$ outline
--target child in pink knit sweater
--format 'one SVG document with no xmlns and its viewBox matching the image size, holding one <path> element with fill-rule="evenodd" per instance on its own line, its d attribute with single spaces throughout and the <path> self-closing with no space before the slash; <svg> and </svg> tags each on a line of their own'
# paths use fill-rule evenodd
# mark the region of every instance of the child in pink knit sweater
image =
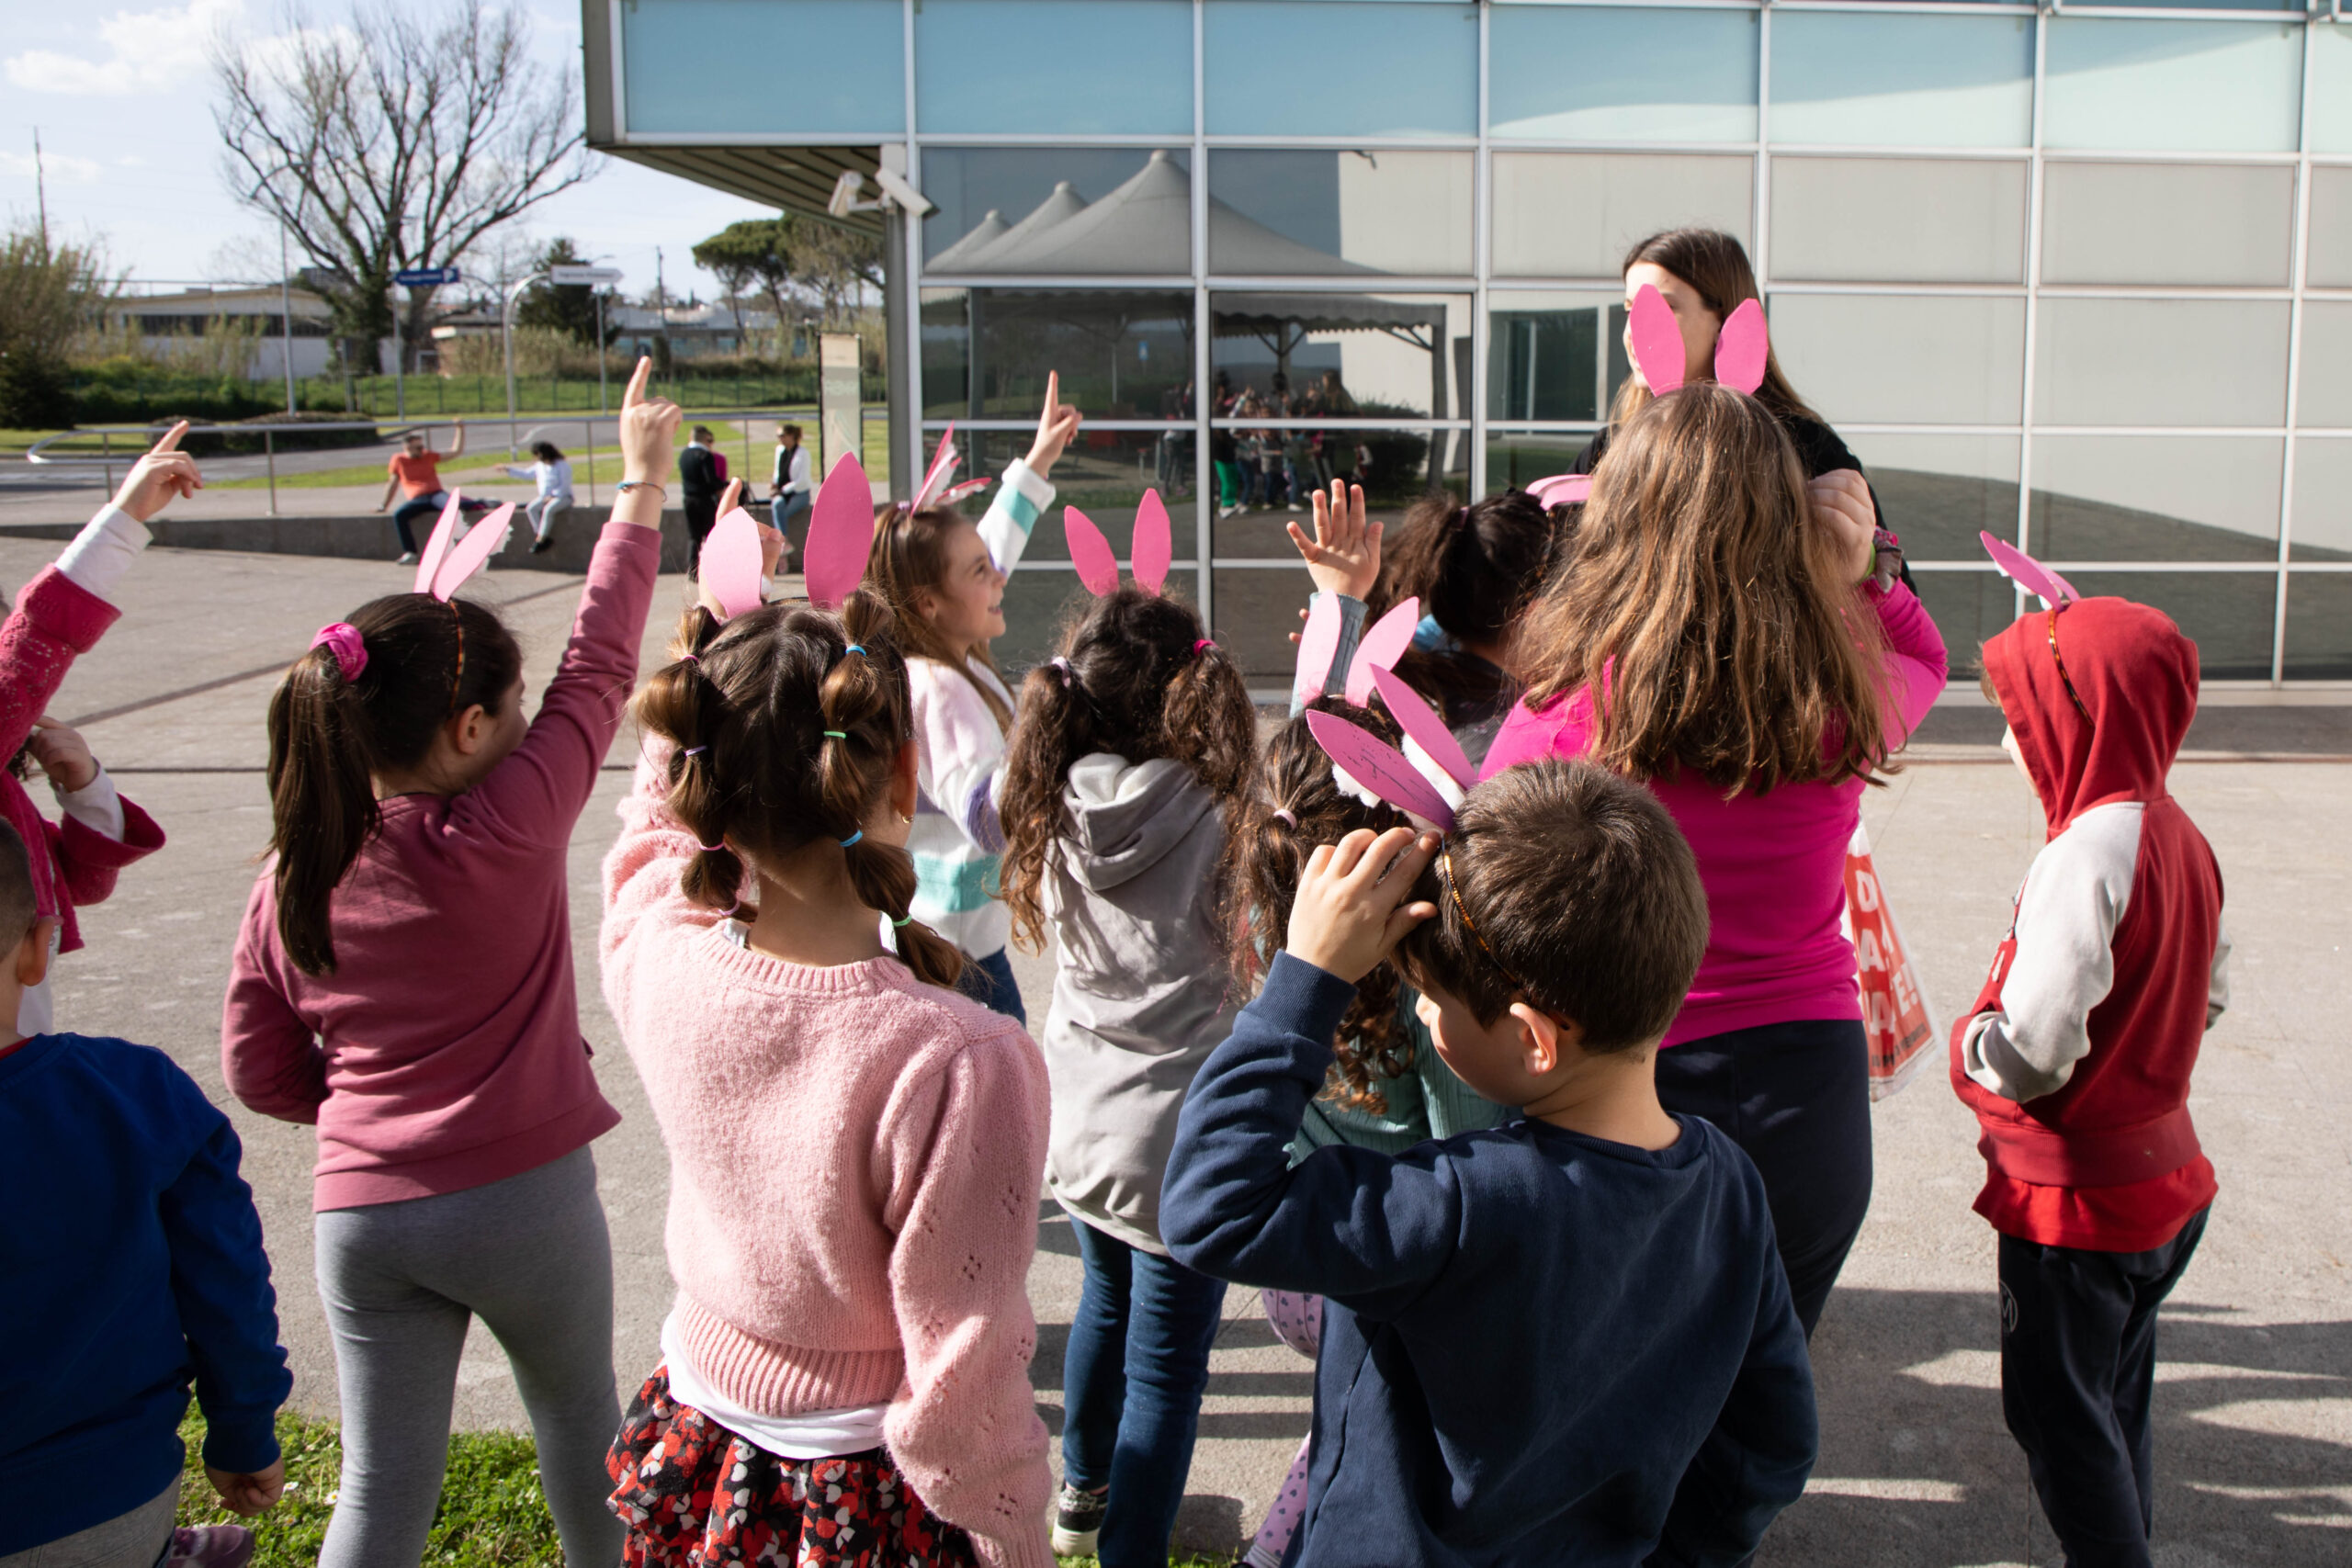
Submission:
<svg viewBox="0 0 2352 1568">
<path fill-rule="evenodd" d="M 675 661 L 649 679 L 637 708 L 650 741 L 605 871 L 604 986 L 672 1155 L 667 1251 L 679 1292 L 662 1333 L 663 1359 L 628 1412 L 608 1461 L 630 1568 L 674 1568 L 717 1561 L 1048 1568 L 1046 1436 L 1027 1380 L 1035 1331 L 1025 1292 L 1048 1119 L 1046 1066 L 1020 1024 L 952 990 L 963 962 L 955 946 L 910 917 L 916 871 L 904 847 L 918 799 L 908 674 L 880 600 L 859 592 L 841 616 L 803 604 L 760 606 L 722 625 L 706 607 L 688 612 Z"/>
</svg>

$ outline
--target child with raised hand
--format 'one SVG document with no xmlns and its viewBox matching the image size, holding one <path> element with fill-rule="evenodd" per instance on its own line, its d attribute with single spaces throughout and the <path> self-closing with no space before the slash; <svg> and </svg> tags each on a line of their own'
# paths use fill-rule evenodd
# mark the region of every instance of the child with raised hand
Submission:
<svg viewBox="0 0 2352 1568">
<path fill-rule="evenodd" d="M 272 1420 L 290 1390 L 258 1214 L 239 1170 L 241 1145 L 229 1122 L 164 1053 L 118 1039 L 23 1030 L 0 1022 L 0 1188 L 15 1199 L 0 1236 L 0 1277 L 10 1282 L 0 1323 L 0 1483 L 25 1504 L 0 1517 L 0 1562 L 141 1568 L 165 1562 L 192 1568 L 236 1568 L 252 1555 L 252 1532 L 234 1525 L 174 1528 L 185 1455 L 178 1431 L 192 1382 L 205 1422 L 203 1465 L 223 1506 L 254 1516 L 276 1503 L 286 1480 Z M 15 829 L 0 822 L 0 1021 L 18 1018 L 24 990 L 40 981 L 50 962 L 55 917 L 38 914 L 32 856 Z"/>
<path fill-rule="evenodd" d="M 1327 1298 L 1300 1564 L 1733 1564 L 1753 1551 L 1767 1523 L 1802 1492 L 1817 1440 L 1809 1366 L 1755 1168 L 1709 1123 L 1662 1110 L 1652 1081 L 1656 1053 L 1704 949 L 1707 909 L 1689 848 L 1647 793 L 1591 766 L 1548 761 L 1508 773 L 1473 789 L 1446 835 L 1358 831 L 1314 852 L 1267 985 L 1199 1075 L 1182 1112 L 1160 1216 L 1171 1247 L 1190 1266 L 1235 1280 Z M 1435 1047 L 1469 1085 L 1494 1101 L 1525 1105 L 1526 1120 L 1388 1155 L 1334 1145 L 1290 1168 L 1283 1151 L 1330 1066 L 1332 1037 L 1362 977 L 1400 942 Z"/>
<path fill-rule="evenodd" d="M 1984 684 L 2007 722 L 2003 742 L 2043 809 L 2049 832 L 2018 894 L 2014 921 L 1976 1001 L 1951 1037 L 1951 1082 L 1980 1122 L 1988 1172 L 1973 1206 L 1997 1231 L 2004 1415 L 2069 1563 L 2147 1563 L 2155 1500 L 2151 1415 L 2158 1311 L 2194 1258 L 2218 1187 L 2186 1105 L 2202 1038 L 2228 1003 L 2222 878 L 2211 847 L 2167 788 L 2167 773 L 2196 712 L 2198 649 L 2161 611 L 2116 598 L 2076 599 L 2057 587 L 2054 608 L 2032 612 L 1984 645 Z"/>
<path fill-rule="evenodd" d="M 1045 1522 L 1051 1477 L 1028 1374 L 1035 1331 L 1025 1292 L 1048 1117 L 1045 1064 L 1019 1024 L 952 990 L 962 958 L 912 913 L 916 761 L 907 671 L 879 599 L 859 592 L 839 615 L 804 604 L 752 607 L 724 624 L 699 606 L 685 617 L 680 659 L 649 679 L 637 710 L 650 739 L 604 872 L 603 985 L 671 1152 L 668 1255 L 678 1295 L 662 1332 L 663 1360 L 630 1406 L 610 1456 L 611 1506 L 626 1524 L 630 1568 L 776 1561 L 812 1568 L 979 1563 L 1051 1568 Z"/>
<path fill-rule="evenodd" d="M 255 885 L 234 952 L 221 1037 L 228 1085 L 251 1110 L 317 1127 L 315 1266 L 340 1372 L 344 1458 L 340 1494 L 320 1561 L 328 1568 L 414 1568 L 441 1491 L 453 1390 L 469 1319 L 479 1314 L 505 1348 L 537 1443 L 539 1476 L 569 1562 L 612 1562 L 621 1533 L 605 1506 L 604 1453 L 619 1414 L 612 1376 L 612 1262 L 590 1143 L 620 1119 L 599 1090 L 577 1014 L 566 869 L 572 833 L 622 720 L 660 561 L 660 508 L 679 410 L 644 394 L 651 362 L 639 360 L 618 421 L 626 474 L 593 558 L 571 637 L 534 717 L 526 718 L 521 651 L 497 615 L 445 582 L 374 600 L 322 630 L 274 694 L 268 716 L 274 855 Z"/>
<path fill-rule="evenodd" d="M 0 630 L 0 753 L 13 761 L 0 772 L 0 815 L 28 846 L 38 915 L 49 924 L 53 957 L 84 946 L 75 909 L 107 898 L 122 868 L 162 847 L 164 834 L 145 812 L 121 796 L 78 733 L 43 712 L 79 655 L 88 651 L 121 613 L 107 597 L 152 539 L 145 525 L 175 498 L 191 495 L 203 485 L 194 459 L 176 448 L 188 425 L 184 420 L 166 432 L 127 474 L 111 502 L 95 515 L 51 564 L 23 587 Z M 57 1021 L 47 971 L 26 987 L 16 1010 L 0 1017 L 0 1029 L 13 1023 L 26 1035 L 47 1033 Z M 46 774 L 63 819 L 50 823 L 22 784 L 36 767 Z"/>
<path fill-rule="evenodd" d="M 1084 1267 L 1084 1289 L 1069 1340 L 1065 1369 L 1064 1477 L 1054 1538 L 1057 1551 L 1098 1554 L 1106 1568 L 1164 1564 L 1191 1458 L 1225 1286 L 1171 1259 L 1159 1232 L 1159 1189 L 1180 1104 L 1193 1074 L 1229 1025 L 1238 999 L 1227 979 L 1220 871 L 1229 824 L 1248 786 L 1256 716 L 1239 672 L 1185 604 L 1160 596 L 1155 583 L 1114 588 L 1062 634 L 1057 657 L 1026 676 L 1004 785 L 1005 894 L 1016 935 L 1032 947 L 1057 939 L 1055 993 L 1042 1043 L 1051 1072 L 1054 1111 L 1046 1186 L 1070 1217 Z"/>
<path fill-rule="evenodd" d="M 951 507 L 888 505 L 878 513 L 865 582 L 891 609 L 908 660 L 921 796 L 909 845 L 917 871 L 916 916 L 956 945 L 967 961 L 962 985 L 969 995 L 1024 1023 L 1027 1016 L 1005 950 L 1011 928 L 998 894 L 1005 837 L 998 811 L 1013 702 L 990 657 L 989 642 L 1007 629 L 1002 609 L 1005 583 L 1027 546 L 1035 523 L 1057 493 L 1046 478 L 1083 421 L 1079 409 L 1059 402 L 1057 374 L 1049 374 L 1044 407 L 1030 452 L 1005 468 L 997 495 L 977 526 Z"/>
</svg>

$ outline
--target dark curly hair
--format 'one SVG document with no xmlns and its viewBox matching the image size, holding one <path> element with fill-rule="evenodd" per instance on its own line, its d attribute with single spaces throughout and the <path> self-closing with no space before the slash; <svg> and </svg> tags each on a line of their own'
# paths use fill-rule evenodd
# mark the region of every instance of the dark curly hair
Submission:
<svg viewBox="0 0 2352 1568">
<path fill-rule="evenodd" d="M 1369 806 L 1337 786 L 1329 758 L 1312 736 L 1303 713 L 1276 729 L 1261 752 L 1258 788 L 1252 792 L 1228 840 L 1225 876 L 1229 904 L 1227 929 L 1248 935 L 1235 943 L 1234 964 L 1242 990 L 1250 992 L 1285 939 L 1297 882 L 1313 850 L 1360 828 L 1379 831 L 1410 825 L 1404 814 L 1385 803 Z M 1401 980 L 1392 965 L 1384 962 L 1361 981 L 1334 1043 L 1336 1060 L 1324 1094 L 1344 1107 L 1385 1114 L 1386 1100 L 1375 1085 L 1411 1070 L 1413 1042 L 1396 1026 Z M 1343 717 L 1394 745 L 1401 742 L 1401 732 L 1384 709 L 1353 707 L 1338 696 L 1315 698 L 1307 709 Z"/>
<path fill-rule="evenodd" d="M 1256 713 L 1238 666 L 1206 634 L 1193 606 L 1129 584 L 1080 607 L 1057 637 L 1058 661 L 1033 668 L 1023 682 L 1010 741 L 1000 814 L 1006 836 L 1001 884 L 1017 940 L 1034 952 L 1044 947 L 1047 927 L 1041 898 L 1046 869 L 1066 821 L 1062 795 L 1071 764 L 1091 752 L 1109 752 L 1133 762 L 1165 757 L 1182 762 L 1221 804 L 1229 837 L 1255 751 Z M 1224 905 L 1221 890 L 1213 890 L 1215 908 Z"/>
</svg>

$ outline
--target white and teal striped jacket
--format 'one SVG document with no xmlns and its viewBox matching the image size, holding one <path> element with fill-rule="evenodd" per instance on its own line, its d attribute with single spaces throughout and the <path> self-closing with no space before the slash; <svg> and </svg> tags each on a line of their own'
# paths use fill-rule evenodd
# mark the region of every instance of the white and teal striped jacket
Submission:
<svg viewBox="0 0 2352 1568">
<path fill-rule="evenodd" d="M 1004 737 L 982 695 L 960 671 L 936 660 L 917 657 L 909 661 L 921 798 L 907 843 L 919 880 L 910 912 L 972 958 L 986 957 L 1006 947 L 1011 924 L 999 893 L 1003 836 L 997 811 L 1006 755 Z M 1057 492 L 1020 458 L 1010 464 L 979 530 L 999 569 L 1010 574 L 1025 549 L 1034 525 Z M 974 664 L 973 677 L 989 684 L 1011 709 L 1012 695 L 989 669 Z"/>
</svg>

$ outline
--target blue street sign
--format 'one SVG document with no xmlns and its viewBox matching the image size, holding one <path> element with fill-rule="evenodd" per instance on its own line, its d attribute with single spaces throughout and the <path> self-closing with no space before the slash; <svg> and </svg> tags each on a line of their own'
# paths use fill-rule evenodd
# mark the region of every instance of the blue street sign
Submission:
<svg viewBox="0 0 2352 1568">
<path fill-rule="evenodd" d="M 412 288 L 452 285 L 461 280 L 458 267 L 451 266 L 402 269 L 394 273 L 395 283 Z"/>
</svg>

